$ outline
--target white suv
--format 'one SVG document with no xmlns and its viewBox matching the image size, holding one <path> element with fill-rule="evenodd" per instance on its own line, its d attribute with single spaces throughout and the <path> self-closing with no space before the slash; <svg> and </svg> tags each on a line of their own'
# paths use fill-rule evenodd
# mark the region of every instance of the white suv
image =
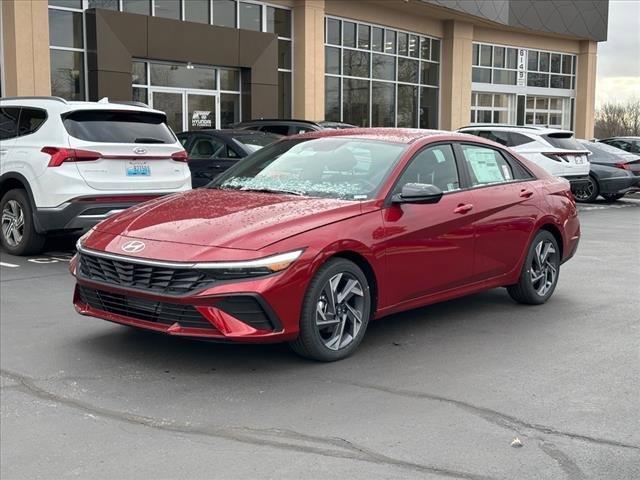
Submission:
<svg viewBox="0 0 640 480">
<path fill-rule="evenodd" d="M 540 166 L 553 175 L 565 178 L 570 181 L 572 190 L 576 190 L 587 184 L 590 167 L 588 156 L 592 153 L 583 147 L 574 137 L 574 132 L 543 127 L 525 126 L 482 125 L 463 127 L 457 131 L 488 139 L 509 147 L 519 154 Z"/>
<path fill-rule="evenodd" d="M 106 99 L 96 102 L 74 102 L 55 97 L 18 97 L 0 99 L 0 209 L 1 221 L 0 242 L 9 253 L 17 255 L 35 254 L 42 249 L 46 233 L 84 229 L 111 215 L 143 201 L 159 196 L 192 188 L 185 150 L 167 125 L 165 114 L 140 104 L 110 102 Z"/>
</svg>

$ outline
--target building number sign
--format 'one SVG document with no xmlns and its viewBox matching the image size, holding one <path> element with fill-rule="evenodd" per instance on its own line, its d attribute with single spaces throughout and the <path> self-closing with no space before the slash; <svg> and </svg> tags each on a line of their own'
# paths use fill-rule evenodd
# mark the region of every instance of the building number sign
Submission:
<svg viewBox="0 0 640 480">
<path fill-rule="evenodd" d="M 518 49 L 517 74 L 517 86 L 526 86 L 526 77 L 527 55 L 527 50 L 523 48 Z"/>
</svg>

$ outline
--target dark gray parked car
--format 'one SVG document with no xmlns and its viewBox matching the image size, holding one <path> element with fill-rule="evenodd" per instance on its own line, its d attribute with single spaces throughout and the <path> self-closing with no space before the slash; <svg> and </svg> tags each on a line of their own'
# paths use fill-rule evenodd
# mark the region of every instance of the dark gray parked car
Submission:
<svg viewBox="0 0 640 480">
<path fill-rule="evenodd" d="M 598 142 L 602 143 L 621 149 L 630 153 L 640 154 L 640 137 L 634 136 L 623 136 L 619 137 L 613 137 L 599 140 Z"/>
<path fill-rule="evenodd" d="M 584 140 L 578 141 L 593 154 L 588 157 L 591 165 L 588 184 L 574 192 L 575 199 L 580 202 L 594 202 L 600 194 L 606 201 L 615 201 L 632 191 L 640 190 L 640 156 L 614 147 L 604 143 L 596 143 Z"/>
</svg>

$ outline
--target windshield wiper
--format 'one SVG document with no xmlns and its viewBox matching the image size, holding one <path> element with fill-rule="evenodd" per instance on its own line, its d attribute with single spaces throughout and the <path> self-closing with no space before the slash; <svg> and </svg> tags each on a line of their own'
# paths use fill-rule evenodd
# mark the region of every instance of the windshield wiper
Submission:
<svg viewBox="0 0 640 480">
<path fill-rule="evenodd" d="M 150 137 L 139 137 L 134 140 L 134 143 L 140 143 L 157 144 L 161 144 L 165 143 L 164 140 L 156 138 Z"/>
<path fill-rule="evenodd" d="M 281 189 L 258 188 L 241 188 L 240 191 L 248 191 L 262 193 L 286 194 L 294 195 L 299 196 L 306 196 L 303 192 Z"/>
</svg>

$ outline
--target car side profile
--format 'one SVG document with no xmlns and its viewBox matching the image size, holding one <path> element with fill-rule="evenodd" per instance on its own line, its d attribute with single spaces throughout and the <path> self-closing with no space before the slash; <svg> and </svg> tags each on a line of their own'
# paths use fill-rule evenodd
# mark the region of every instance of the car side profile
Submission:
<svg viewBox="0 0 640 480">
<path fill-rule="evenodd" d="M 74 302 L 77 312 L 121 324 L 177 336 L 231 342 L 288 342 L 299 355 L 321 361 L 335 361 L 350 355 L 361 344 L 369 322 L 398 312 L 503 286 L 515 301 L 527 304 L 543 304 L 555 292 L 561 265 L 575 254 L 580 236 L 580 224 L 569 184 L 498 144 L 474 136 L 436 131 L 393 129 L 356 129 L 316 132 L 283 139 L 256 152 L 224 173 L 205 188 L 152 201 L 107 219 L 78 241 L 78 251 L 69 268 L 76 279 Z"/>
<path fill-rule="evenodd" d="M 530 161 L 535 163 L 553 175 L 565 178 L 570 182 L 574 191 L 583 187 L 588 181 L 590 166 L 588 158 L 590 151 L 576 141 L 573 132 L 538 126 L 475 125 L 459 129 L 460 132 L 479 136 L 511 148 Z"/>
<path fill-rule="evenodd" d="M 214 130 L 204 129 L 193 131 L 178 133 L 177 136 L 187 152 L 187 159 L 191 175 L 193 188 L 197 188 L 208 184 L 213 178 L 232 166 L 239 160 L 281 138 L 283 136 L 270 133 L 250 130 Z"/>
<path fill-rule="evenodd" d="M 573 192 L 577 202 L 593 202 L 600 196 L 610 202 L 618 200 L 628 193 L 640 190 L 640 155 L 627 152 L 604 143 L 578 140 L 584 147 L 591 151 L 590 160 L 591 167 L 588 183 Z"/>
<path fill-rule="evenodd" d="M 15 256 L 39 253 L 48 234 L 83 230 L 110 216 L 142 201 L 192 188 L 186 160 L 186 153 L 166 123 L 166 114 L 137 104 L 110 102 L 106 99 L 96 102 L 74 102 L 55 97 L 19 97 L 0 99 L 0 208 L 1 221 L 0 241 L 4 249 Z"/>
</svg>

